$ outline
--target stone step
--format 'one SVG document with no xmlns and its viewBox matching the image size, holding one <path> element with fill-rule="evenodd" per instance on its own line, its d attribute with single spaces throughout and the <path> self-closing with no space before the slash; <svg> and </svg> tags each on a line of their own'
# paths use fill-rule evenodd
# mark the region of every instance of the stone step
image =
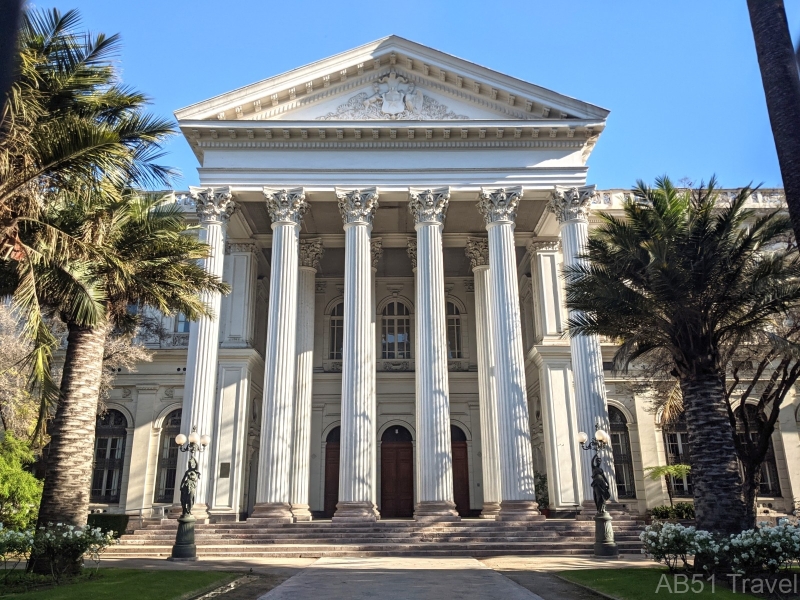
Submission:
<svg viewBox="0 0 800 600">
<path fill-rule="evenodd" d="M 516 542 L 522 542 L 585 541 L 592 538 L 585 536 L 533 537 L 527 536 L 493 536 L 471 537 L 425 537 L 405 538 L 401 539 L 371 536 L 354 538 L 316 537 L 289 539 L 284 538 L 280 539 L 265 537 L 243 537 L 239 538 L 205 537 L 196 536 L 196 540 L 199 545 L 222 544 L 277 544 L 340 543 L 434 543 L 438 542 L 449 543 L 486 543 L 511 541 Z M 173 542 L 176 536 L 165 536 L 156 538 L 130 538 L 122 540 L 121 544 L 155 545 Z M 615 534 L 615 539 L 624 540 L 638 541 L 638 536 L 630 534 Z"/>
</svg>

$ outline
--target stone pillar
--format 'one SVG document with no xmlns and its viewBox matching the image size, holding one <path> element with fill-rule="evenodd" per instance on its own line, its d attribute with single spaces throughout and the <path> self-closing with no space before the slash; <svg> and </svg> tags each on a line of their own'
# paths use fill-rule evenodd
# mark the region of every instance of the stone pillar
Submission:
<svg viewBox="0 0 800 600">
<path fill-rule="evenodd" d="M 577 411 L 577 427 L 592 438 L 596 425 L 609 432 L 609 424 L 601 349 L 598 337 L 593 335 L 578 335 L 570 338 L 570 345 Z M 564 266 L 568 268 L 585 263 L 581 256 L 585 251 L 588 238 L 588 217 L 591 200 L 595 192 L 595 186 L 576 188 L 565 188 L 556 186 L 551 194 L 548 207 L 555 215 L 559 223 L 563 248 Z M 588 483 L 591 479 L 591 465 L 592 453 L 583 451 L 582 458 L 583 505 L 594 510 L 592 490 Z M 616 502 L 617 496 L 612 453 L 608 447 L 603 453 L 604 463 L 611 490 L 611 500 Z M 570 312 L 570 318 L 580 317 L 574 312 Z"/>
<path fill-rule="evenodd" d="M 219 330 L 218 318 L 221 305 L 221 293 L 207 292 L 201 296 L 211 315 L 201 317 L 190 325 L 182 416 L 182 433 L 188 435 L 196 425 L 198 433 L 212 435 L 218 362 Z M 195 202 L 197 214 L 201 223 L 200 240 L 210 245 L 209 256 L 202 261 L 206 271 L 221 280 L 223 273 L 226 229 L 229 219 L 235 208 L 230 187 L 206 188 L 190 187 L 190 193 Z M 201 475 L 196 494 L 196 502 L 192 512 L 201 523 L 208 518 L 209 490 L 209 479 L 212 475 L 210 452 L 197 453 L 198 467 Z M 178 482 L 187 468 L 188 458 L 186 453 L 180 453 L 176 469 Z M 175 504 L 179 503 L 179 490 L 176 484 Z"/>
<path fill-rule="evenodd" d="M 415 510 L 415 520 L 458 520 L 453 494 L 452 456 L 450 428 L 448 365 L 442 235 L 443 224 L 449 200 L 449 188 L 421 190 L 409 189 L 409 210 L 414 217 L 417 236 L 416 298 L 415 315 L 416 319 L 415 354 L 417 461 L 418 500 Z"/>
<path fill-rule="evenodd" d="M 222 299 L 221 326 L 222 337 L 221 348 L 252 348 L 254 341 L 255 311 L 258 264 L 257 254 L 261 251 L 253 241 L 240 241 L 227 244 L 225 264 L 225 281 L 231 285 L 231 292 Z"/>
<path fill-rule="evenodd" d="M 577 440 L 577 418 L 569 342 L 563 336 L 566 318 L 559 256 L 560 246 L 558 240 L 533 240 L 528 247 L 531 257 L 531 274 L 534 294 L 535 318 L 535 347 L 534 360 L 538 369 L 545 455 L 551 516 L 560 513 L 573 513 L 582 502 L 582 487 L 581 470 L 575 467 L 582 462 L 582 452 Z"/>
<path fill-rule="evenodd" d="M 467 239 L 465 254 L 470 260 L 474 278 L 475 311 L 479 393 L 481 443 L 482 447 L 483 501 L 482 518 L 493 519 L 499 514 L 501 496 L 501 484 L 497 420 L 497 403 L 493 344 L 489 308 L 490 304 L 489 283 L 490 274 L 488 240 L 483 238 Z"/>
<path fill-rule="evenodd" d="M 542 520 L 535 498 L 534 475 L 524 365 L 524 359 L 519 302 L 514 230 L 517 208 L 523 192 L 521 187 L 510 188 L 482 189 L 479 195 L 478 207 L 484 218 L 488 234 L 490 269 L 489 273 L 491 326 L 495 352 L 494 357 L 496 386 L 498 430 L 501 476 L 501 504 L 497 520 Z"/>
<path fill-rule="evenodd" d="M 343 342 L 340 466 L 339 483 L 339 500 L 333 521 L 374 521 L 379 517 L 376 505 L 376 410 L 375 381 L 376 359 L 371 311 L 372 299 L 371 245 L 370 240 L 373 217 L 378 205 L 378 193 L 376 188 L 346 190 L 337 188 L 336 193 L 345 231 L 344 327 Z"/>
<path fill-rule="evenodd" d="M 376 358 L 376 366 L 377 364 L 377 351 L 376 321 L 377 317 L 376 280 L 377 266 L 383 252 L 382 243 L 382 238 L 371 238 L 371 305 L 370 309 L 371 323 L 371 336 L 373 352 Z M 377 487 L 378 483 L 377 456 L 377 451 L 372 454 L 373 460 L 372 472 L 376 475 L 373 478 L 373 490 L 372 495 L 373 501 L 377 506 Z M 377 400 L 377 366 L 376 370 L 372 372 L 372 381 L 373 397 Z"/>
<path fill-rule="evenodd" d="M 292 513 L 296 521 L 310 521 L 309 496 L 311 440 L 310 436 L 312 403 L 314 337 L 315 279 L 320 260 L 324 252 L 321 239 L 301 240 L 299 259 L 300 264 L 299 272 L 297 329 L 296 370 L 297 381 L 294 414 L 294 424 L 292 458 L 292 483 L 290 499 Z"/>
<path fill-rule="evenodd" d="M 293 410 L 295 391 L 299 239 L 300 222 L 308 209 L 303 188 L 276 190 L 265 188 L 264 192 L 273 229 L 269 299 L 261 432 L 259 454 L 259 475 L 255 505 L 251 518 L 274 520 L 278 522 L 292 522 L 290 499 Z"/>
</svg>

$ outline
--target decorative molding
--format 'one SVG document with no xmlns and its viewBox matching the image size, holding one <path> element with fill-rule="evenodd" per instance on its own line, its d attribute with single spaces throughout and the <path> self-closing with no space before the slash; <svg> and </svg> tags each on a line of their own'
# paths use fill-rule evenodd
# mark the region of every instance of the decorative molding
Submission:
<svg viewBox="0 0 800 600">
<path fill-rule="evenodd" d="M 323 294 L 326 292 L 327 282 L 325 281 L 316 281 L 315 284 L 315 292 L 318 294 Z"/>
<path fill-rule="evenodd" d="M 291 189 L 274 189 L 264 187 L 263 192 L 267 202 L 267 208 L 270 218 L 273 223 L 282 222 L 290 222 L 299 224 L 302 220 L 309 207 L 305 199 L 304 188 L 300 187 Z"/>
<path fill-rule="evenodd" d="M 386 360 L 380 362 L 383 371 L 394 372 L 404 372 L 411 371 L 412 367 L 410 361 L 384 361 Z"/>
<path fill-rule="evenodd" d="M 252 242 L 246 242 L 242 243 L 226 243 L 226 254 L 238 253 L 247 254 L 253 254 L 258 253 L 259 249 L 256 243 Z"/>
<path fill-rule="evenodd" d="M 378 201 L 379 195 L 376 187 L 356 189 L 336 188 L 334 189 L 338 200 L 338 205 L 344 224 L 357 223 L 366 223 L 371 225 L 373 220 L 374 214 L 378 207 Z"/>
<path fill-rule="evenodd" d="M 488 239 L 484 238 L 468 238 L 465 247 L 465 254 L 470 260 L 472 270 L 479 266 L 489 266 L 489 256 Z"/>
<path fill-rule="evenodd" d="M 352 97 L 333 111 L 317 118 L 317 120 L 444 120 L 469 119 L 464 115 L 458 115 L 442 104 L 430 97 L 423 94 L 415 82 L 397 73 L 394 68 L 387 74 L 372 83 L 373 95 L 362 92 Z"/>
<path fill-rule="evenodd" d="M 404 284 L 387 284 L 387 289 L 391 294 L 393 298 L 398 298 L 400 292 L 404 288 Z"/>
<path fill-rule="evenodd" d="M 304 267 L 310 267 L 316 270 L 319 270 L 319 262 L 324 254 L 324 250 L 321 238 L 317 238 L 315 239 L 306 239 L 300 240 L 299 253 L 299 266 Z"/>
<path fill-rule="evenodd" d="M 218 187 L 208 187 L 206 188 L 190 186 L 189 190 L 191 196 L 195 203 L 196 212 L 201 222 L 206 223 L 216 222 L 223 223 L 227 222 L 234 211 L 236 206 L 233 200 L 232 192 L 230 186 Z"/>
<path fill-rule="evenodd" d="M 376 269 L 379 261 L 383 253 L 382 238 L 371 238 L 370 242 L 371 256 L 371 265 L 373 269 Z"/>
<path fill-rule="evenodd" d="M 373 139 L 348 139 L 328 141 L 300 140 L 292 140 L 288 137 L 281 141 L 272 138 L 264 141 L 203 141 L 197 144 L 197 148 L 233 148 L 308 149 L 346 148 L 375 149 L 428 148 L 543 148 L 576 149 L 584 147 L 584 142 L 572 140 L 548 140 L 480 139 L 466 140 L 469 133 L 467 129 L 462 130 L 462 139 L 416 139 L 412 140 L 380 139 L 380 130 L 373 129 Z M 378 132 L 377 138 L 374 132 Z"/>
<path fill-rule="evenodd" d="M 561 250 L 561 239 L 560 239 L 548 240 L 532 240 L 527 246 L 527 250 L 532 254 L 543 252 L 553 252 Z"/>
<path fill-rule="evenodd" d="M 516 218 L 518 205 L 523 195 L 523 191 L 521 186 L 516 186 L 507 188 L 481 188 L 478 199 L 477 205 L 487 224 L 502 221 L 508 221 L 513 222 Z"/>
<path fill-rule="evenodd" d="M 409 237 L 407 240 L 407 253 L 412 263 L 412 270 L 416 270 L 417 266 L 417 242 L 416 238 Z"/>
<path fill-rule="evenodd" d="M 573 220 L 588 221 L 591 202 L 596 192 L 596 186 L 575 187 L 571 188 L 567 187 L 555 186 L 549 198 L 547 208 L 554 213 L 559 223 L 564 223 Z"/>
<path fill-rule="evenodd" d="M 431 189 L 409 188 L 409 211 L 414 217 L 416 224 L 423 222 L 434 222 L 443 224 L 448 206 L 450 195 L 450 187 L 440 187 Z"/>
<path fill-rule="evenodd" d="M 464 286 L 465 291 L 469 293 L 474 293 L 474 279 L 465 279 L 463 284 Z"/>
</svg>

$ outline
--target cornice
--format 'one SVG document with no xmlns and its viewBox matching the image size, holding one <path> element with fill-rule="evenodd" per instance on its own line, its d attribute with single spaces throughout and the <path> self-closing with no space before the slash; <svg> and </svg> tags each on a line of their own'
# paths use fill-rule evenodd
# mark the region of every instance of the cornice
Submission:
<svg viewBox="0 0 800 600">
<path fill-rule="evenodd" d="M 316 141 L 254 141 L 203 141 L 194 145 L 204 149 L 212 148 L 225 149 L 241 148 L 284 149 L 338 149 L 357 148 L 361 149 L 378 148 L 404 148 L 408 149 L 419 148 L 541 148 L 580 149 L 585 143 L 581 141 L 557 140 L 424 140 L 417 141 L 393 140 L 378 141 L 374 140 L 362 141 L 332 141 L 328 142 Z"/>
</svg>

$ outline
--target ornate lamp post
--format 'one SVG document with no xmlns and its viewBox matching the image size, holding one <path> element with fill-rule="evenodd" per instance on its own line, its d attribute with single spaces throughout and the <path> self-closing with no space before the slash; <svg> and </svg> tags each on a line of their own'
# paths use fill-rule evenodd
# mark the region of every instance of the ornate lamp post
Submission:
<svg viewBox="0 0 800 600">
<path fill-rule="evenodd" d="M 194 527 L 196 520 L 191 511 L 195 501 L 195 496 L 201 473 L 197 469 L 198 464 L 194 454 L 198 452 L 203 452 L 210 442 L 210 436 L 206 434 L 202 435 L 198 434 L 194 425 L 189 436 L 179 433 L 174 439 L 181 452 L 190 452 L 188 467 L 181 481 L 180 488 L 180 494 L 182 513 L 178 519 L 178 526 L 175 543 L 169 560 L 180 561 L 197 560 L 196 551 Z"/>
<path fill-rule="evenodd" d="M 603 470 L 600 453 L 610 442 L 610 435 L 597 425 L 594 438 L 590 442 L 588 436 L 585 432 L 578 432 L 578 440 L 582 449 L 595 452 L 592 461 L 592 478 L 591 485 L 597 512 L 594 518 L 595 524 L 595 535 L 594 554 L 598 557 L 612 557 L 618 555 L 618 548 L 614 540 L 612 517 L 606 510 L 606 502 L 610 497 L 610 491 L 609 482 Z"/>
</svg>

